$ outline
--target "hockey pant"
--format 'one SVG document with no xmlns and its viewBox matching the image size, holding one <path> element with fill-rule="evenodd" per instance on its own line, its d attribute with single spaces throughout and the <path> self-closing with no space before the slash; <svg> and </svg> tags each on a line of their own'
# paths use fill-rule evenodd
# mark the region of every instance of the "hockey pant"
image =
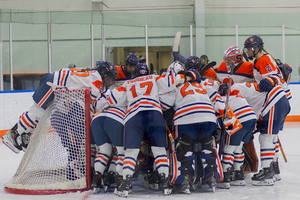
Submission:
<svg viewBox="0 0 300 200">
<path fill-rule="evenodd" d="M 223 181 L 223 173 L 221 165 L 217 151 L 215 146 L 213 137 L 211 136 L 204 138 L 199 141 L 193 141 L 193 139 L 186 135 L 182 134 L 177 142 L 176 151 L 171 150 L 170 162 L 171 166 L 171 175 L 170 180 L 171 184 L 181 184 L 184 179 L 188 179 L 190 183 L 192 183 L 201 178 L 203 183 L 207 183 L 214 175 L 218 181 Z M 182 144 L 186 144 L 186 146 L 182 148 Z"/>
</svg>

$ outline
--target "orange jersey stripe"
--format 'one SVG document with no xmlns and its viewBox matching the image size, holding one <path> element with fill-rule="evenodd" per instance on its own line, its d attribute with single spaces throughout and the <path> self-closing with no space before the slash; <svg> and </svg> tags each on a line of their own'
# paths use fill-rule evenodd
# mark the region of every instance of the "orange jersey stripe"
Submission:
<svg viewBox="0 0 300 200">
<path fill-rule="evenodd" d="M 185 109 L 179 112 L 175 112 L 177 113 L 173 116 L 175 117 L 185 112 L 186 112 L 197 109 L 209 109 L 213 111 L 214 111 L 213 108 L 206 106 L 195 106 L 197 107 L 193 107 L 191 108 Z"/>
</svg>

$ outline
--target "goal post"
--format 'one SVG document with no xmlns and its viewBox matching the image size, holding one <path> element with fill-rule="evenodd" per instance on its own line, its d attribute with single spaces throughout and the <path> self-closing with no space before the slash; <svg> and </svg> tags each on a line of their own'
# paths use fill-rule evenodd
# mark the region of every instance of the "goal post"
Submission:
<svg viewBox="0 0 300 200">
<path fill-rule="evenodd" d="M 38 124 L 32 136 L 30 142 L 15 174 L 11 180 L 5 184 L 4 190 L 9 193 L 35 195 L 58 194 L 72 192 L 85 191 L 90 189 L 91 185 L 91 162 L 90 125 L 91 121 L 90 114 L 90 88 L 69 90 L 66 88 L 56 88 L 54 92 L 55 96 L 53 101 L 40 119 Z"/>
</svg>

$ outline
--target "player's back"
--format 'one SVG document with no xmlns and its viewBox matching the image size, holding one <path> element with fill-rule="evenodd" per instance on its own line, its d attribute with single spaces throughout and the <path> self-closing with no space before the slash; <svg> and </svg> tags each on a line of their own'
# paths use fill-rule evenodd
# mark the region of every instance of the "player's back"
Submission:
<svg viewBox="0 0 300 200">
<path fill-rule="evenodd" d="M 176 91 L 175 100 L 175 104 L 174 108 L 175 110 L 174 121 L 175 125 L 180 124 L 187 124 L 205 122 L 216 122 L 215 112 L 210 99 L 208 95 L 206 90 L 202 88 L 201 84 L 197 82 L 185 82 L 177 87 Z"/>
<path fill-rule="evenodd" d="M 81 69 L 74 68 L 72 69 L 62 69 L 58 71 L 54 72 L 54 78 L 53 83 L 60 86 L 64 86 L 70 89 L 91 88 L 91 94 L 93 98 L 96 98 L 100 96 L 100 91 L 104 90 L 103 85 L 102 79 L 100 75 L 97 70 L 94 70 L 81 72 Z"/>
</svg>

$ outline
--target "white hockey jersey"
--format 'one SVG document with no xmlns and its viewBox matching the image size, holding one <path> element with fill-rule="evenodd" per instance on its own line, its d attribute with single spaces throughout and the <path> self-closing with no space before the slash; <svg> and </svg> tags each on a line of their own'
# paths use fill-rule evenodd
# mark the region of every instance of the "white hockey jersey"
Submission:
<svg viewBox="0 0 300 200">
<path fill-rule="evenodd" d="M 218 89 L 220 84 L 218 81 L 211 79 L 207 78 L 201 81 L 202 88 L 203 87 L 207 91 L 207 95 L 208 95 L 210 99 L 215 111 L 217 115 L 219 114 L 223 114 L 224 112 L 225 107 L 225 103 L 220 95 L 219 96 Z"/>
<path fill-rule="evenodd" d="M 162 113 L 158 95 L 166 93 L 176 89 L 176 85 L 183 83 L 185 79 L 184 75 L 174 74 L 170 74 L 168 73 L 162 76 L 156 75 L 150 75 L 138 77 L 134 79 L 125 81 L 122 87 L 117 88 L 112 90 L 108 98 L 110 105 L 127 106 L 127 111 L 124 119 L 124 123 L 125 123 L 138 112 L 146 110 L 154 110 L 158 111 Z"/>
<path fill-rule="evenodd" d="M 241 123 L 248 121 L 248 120 L 257 119 L 256 114 L 252 108 L 244 97 L 240 95 L 230 95 L 229 98 L 229 103 L 228 103 L 233 112 L 237 118 Z M 222 97 L 225 98 L 227 97 Z"/>
<path fill-rule="evenodd" d="M 170 107 L 174 107 L 175 112 L 174 117 L 174 124 L 177 125 L 197 123 L 206 122 L 212 122 L 216 123 L 216 118 L 215 111 L 206 90 L 202 86 L 202 85 L 196 82 L 185 82 L 185 83 L 178 85 L 175 91 L 161 95 L 160 96 L 160 100 L 162 105 L 165 110 L 169 109 Z"/>
<path fill-rule="evenodd" d="M 255 112 L 257 117 L 257 119 L 264 116 L 268 113 L 272 106 L 276 104 L 283 96 L 286 96 L 286 94 L 282 87 L 279 85 L 275 86 L 270 92 L 260 92 L 258 85 L 256 82 L 250 82 L 246 83 L 237 83 L 231 86 L 231 90 L 230 95 L 240 95 L 244 97 Z"/>
<path fill-rule="evenodd" d="M 102 99 L 101 92 L 105 91 L 105 90 L 101 76 L 98 72 L 97 70 L 93 70 L 89 71 L 81 72 L 81 69 L 77 68 L 69 69 L 65 68 L 61 69 L 61 70 L 53 72 L 54 76 L 53 80 L 53 84 L 66 87 L 71 90 L 73 89 L 90 88 L 91 88 L 91 115 L 98 111 L 96 107 L 100 107 L 96 105 L 97 100 Z"/>
</svg>

